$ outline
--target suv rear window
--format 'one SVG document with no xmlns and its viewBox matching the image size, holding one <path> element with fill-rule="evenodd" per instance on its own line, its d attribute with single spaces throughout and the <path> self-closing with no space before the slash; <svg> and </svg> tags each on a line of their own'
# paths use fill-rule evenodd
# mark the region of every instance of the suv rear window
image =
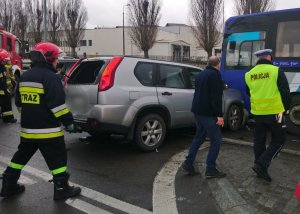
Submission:
<svg viewBox="0 0 300 214">
<path fill-rule="evenodd" d="M 91 84 L 95 83 L 97 77 L 100 70 L 105 63 L 104 61 L 87 61 L 80 63 L 80 64 L 72 73 L 68 81 L 68 84 Z"/>
</svg>

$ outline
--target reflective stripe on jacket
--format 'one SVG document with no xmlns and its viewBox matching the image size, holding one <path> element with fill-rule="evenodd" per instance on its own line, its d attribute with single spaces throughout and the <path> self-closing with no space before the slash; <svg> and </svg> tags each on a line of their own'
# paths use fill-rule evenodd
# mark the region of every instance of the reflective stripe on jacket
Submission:
<svg viewBox="0 0 300 214">
<path fill-rule="evenodd" d="M 267 64 L 259 64 L 255 66 L 255 67 L 245 74 L 245 80 L 248 87 L 250 91 L 251 113 L 255 115 L 265 115 L 276 114 L 284 112 L 284 108 L 279 90 L 277 85 L 278 71 L 279 68 L 273 65 Z"/>
</svg>

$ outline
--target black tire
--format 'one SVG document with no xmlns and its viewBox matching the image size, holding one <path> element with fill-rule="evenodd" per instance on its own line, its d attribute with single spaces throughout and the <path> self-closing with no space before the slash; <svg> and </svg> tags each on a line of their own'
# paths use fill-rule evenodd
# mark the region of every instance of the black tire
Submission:
<svg viewBox="0 0 300 214">
<path fill-rule="evenodd" d="M 294 135 L 300 136 L 300 96 L 292 96 L 290 111 L 291 112 L 287 115 L 286 120 L 287 128 L 287 132 Z"/>
<path fill-rule="evenodd" d="M 240 107 L 241 106 L 235 105 L 237 104 L 232 104 L 229 108 L 227 112 L 227 128 L 232 131 L 236 131 L 240 129 L 241 127 L 243 116 L 242 111 Z"/>
<path fill-rule="evenodd" d="M 166 127 L 165 122 L 161 116 L 157 114 L 147 114 L 149 115 L 145 115 L 138 120 L 137 123 L 135 130 L 135 135 L 134 142 L 137 147 L 141 150 L 147 152 L 153 151 L 160 146 L 163 142 L 165 138 L 166 132 Z"/>
</svg>

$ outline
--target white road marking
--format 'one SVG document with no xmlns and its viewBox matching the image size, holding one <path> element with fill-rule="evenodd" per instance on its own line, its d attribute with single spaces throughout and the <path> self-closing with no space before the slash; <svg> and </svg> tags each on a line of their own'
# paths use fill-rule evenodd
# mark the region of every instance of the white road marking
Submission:
<svg viewBox="0 0 300 214">
<path fill-rule="evenodd" d="M 168 213 L 177 214 L 178 212 L 177 208 L 177 204 L 175 192 L 175 180 L 176 174 L 183 161 L 184 161 L 187 154 L 187 149 L 173 156 L 163 167 L 158 173 L 155 179 L 153 186 L 153 213 L 158 214 L 164 214 Z M 199 150 L 203 150 L 210 146 L 206 143 L 201 146 Z"/>
<path fill-rule="evenodd" d="M 153 213 L 149 211 L 131 204 L 119 200 L 109 196 L 80 185 L 70 182 L 68 182 L 72 185 L 79 186 L 82 190 L 81 195 L 95 201 L 102 203 L 111 207 L 127 213 L 134 214 L 148 214 Z M 52 179 L 52 175 L 43 171 L 34 168 L 27 165 L 22 169 L 22 170 L 43 180 L 47 182 Z M 0 162 L 7 163 L 10 161 L 7 157 L 0 156 Z"/>
<path fill-rule="evenodd" d="M 19 181 L 19 183 L 26 185 L 32 185 L 36 183 L 37 183 L 37 182 L 23 175 L 21 175 Z M 0 167 L 0 171 L 2 175 L 2 173 L 6 168 Z"/>
<path fill-rule="evenodd" d="M 112 214 L 112 213 L 100 208 L 83 201 L 79 199 L 67 199 L 65 203 L 77 209 L 82 211 L 83 212 L 90 214 Z"/>
</svg>

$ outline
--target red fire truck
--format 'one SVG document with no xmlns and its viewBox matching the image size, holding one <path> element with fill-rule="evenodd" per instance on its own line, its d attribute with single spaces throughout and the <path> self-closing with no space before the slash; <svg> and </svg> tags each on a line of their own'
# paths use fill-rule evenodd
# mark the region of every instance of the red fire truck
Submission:
<svg viewBox="0 0 300 214">
<path fill-rule="evenodd" d="M 9 52 L 11 57 L 11 60 L 12 64 L 18 63 L 17 64 L 21 69 L 22 67 L 22 59 L 20 55 L 19 56 L 21 44 L 17 37 L 14 35 L 6 31 L 4 31 L 4 28 L 2 24 L 0 22 L 0 48 L 2 48 Z"/>
</svg>

